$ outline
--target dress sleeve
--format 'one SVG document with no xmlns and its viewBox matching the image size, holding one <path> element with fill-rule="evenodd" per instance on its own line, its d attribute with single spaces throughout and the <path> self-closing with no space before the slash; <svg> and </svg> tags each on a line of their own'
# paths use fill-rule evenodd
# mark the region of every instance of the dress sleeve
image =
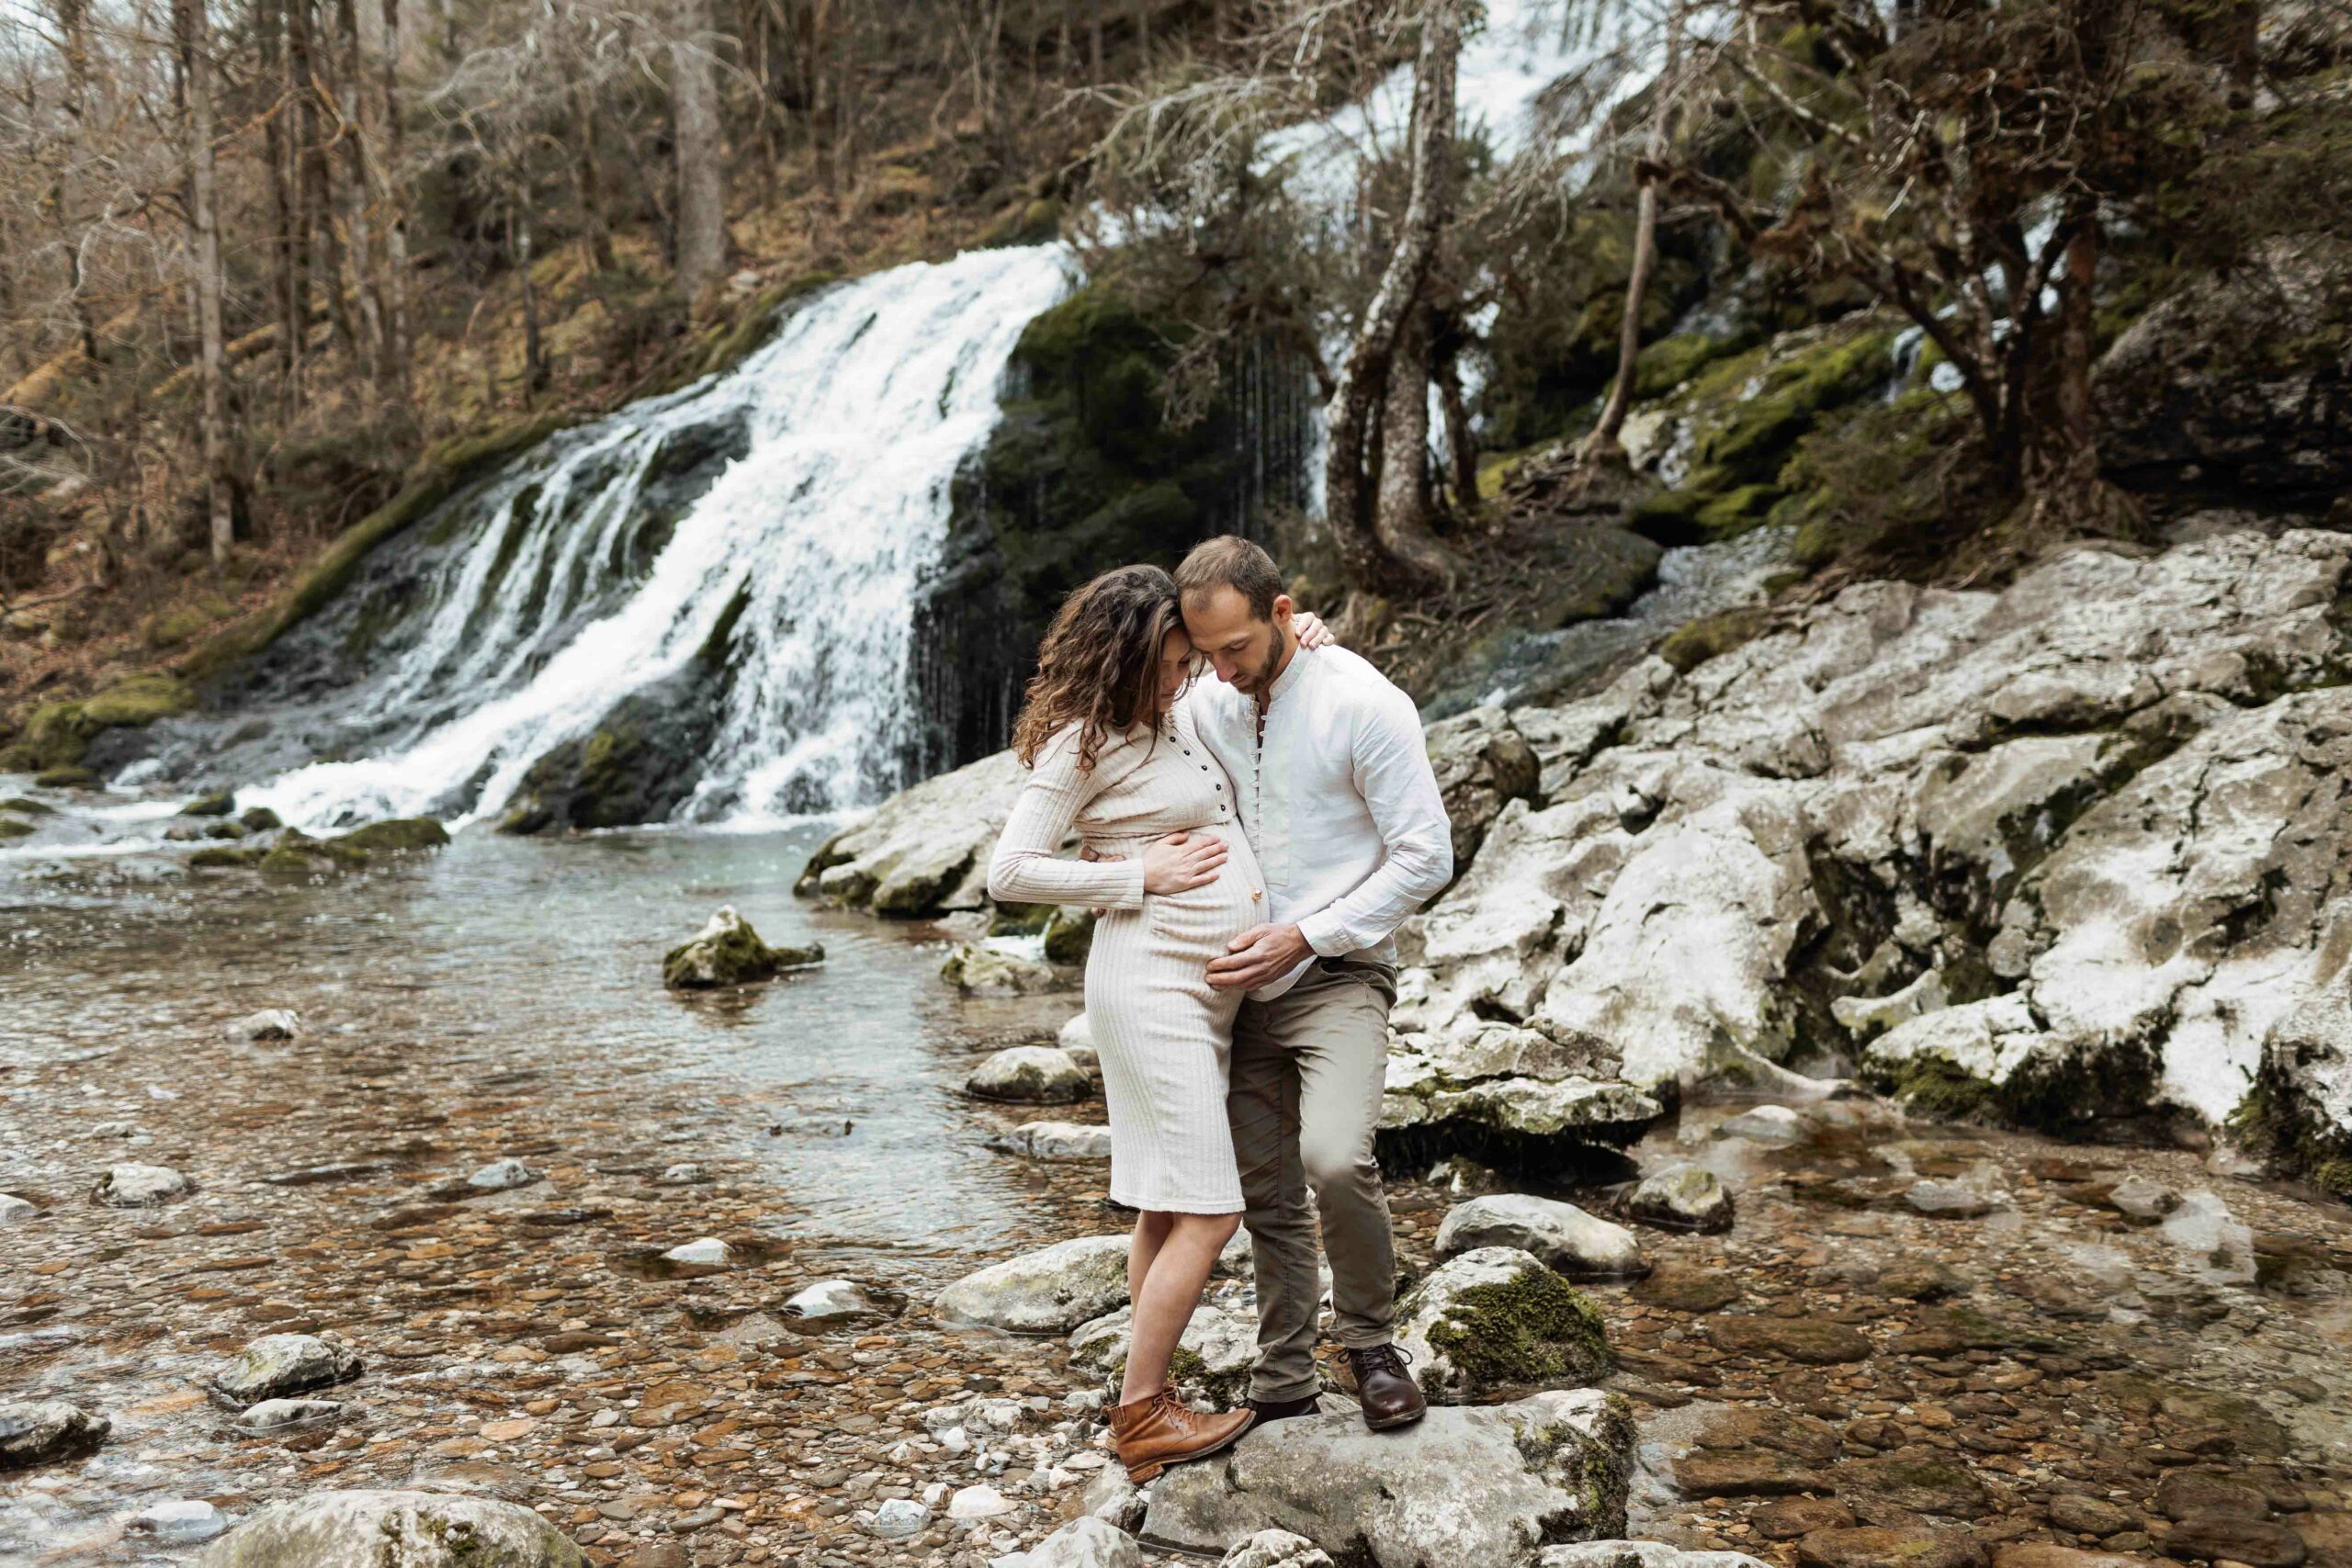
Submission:
<svg viewBox="0 0 2352 1568">
<path fill-rule="evenodd" d="M 1074 728 L 1055 737 L 1037 758 L 1007 820 L 990 863 L 987 891 L 997 901 L 1023 903 L 1087 903 L 1111 908 L 1137 909 L 1145 899 L 1141 858 L 1098 863 L 1063 858 L 1057 853 L 1082 807 L 1103 786 L 1100 768 L 1080 772 Z"/>
</svg>

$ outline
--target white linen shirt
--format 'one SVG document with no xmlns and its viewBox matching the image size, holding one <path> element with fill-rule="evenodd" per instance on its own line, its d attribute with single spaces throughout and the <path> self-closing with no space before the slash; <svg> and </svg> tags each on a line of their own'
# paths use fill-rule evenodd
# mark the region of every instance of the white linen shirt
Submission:
<svg viewBox="0 0 2352 1568">
<path fill-rule="evenodd" d="M 1261 744 L 1256 700 L 1211 674 L 1194 681 L 1184 698 L 1197 731 L 1236 784 L 1239 817 L 1268 886 L 1270 924 L 1295 923 L 1317 956 L 1357 955 L 1393 964 L 1396 927 L 1447 885 L 1453 875 L 1452 829 L 1430 761 L 1419 716 L 1412 700 L 1359 655 L 1336 646 L 1296 650 L 1272 687 Z M 1294 985 L 1313 958 L 1249 995 L 1269 1001 Z"/>
</svg>

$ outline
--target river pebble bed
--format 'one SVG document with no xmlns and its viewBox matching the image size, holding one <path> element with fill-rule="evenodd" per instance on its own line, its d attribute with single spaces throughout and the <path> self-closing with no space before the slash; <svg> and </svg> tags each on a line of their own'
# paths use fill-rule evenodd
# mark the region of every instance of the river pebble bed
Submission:
<svg viewBox="0 0 2352 1568">
<path fill-rule="evenodd" d="M 533 1506 L 604 1563 L 989 1563 L 1080 1514 L 1108 1468 L 1100 1374 L 1071 1366 L 1067 1343 L 942 1324 L 931 1298 L 970 1269 L 1067 1237 L 1121 1231 L 1098 1161 L 1032 1161 L 987 1141 L 1029 1119 L 1100 1122 L 1101 1100 L 1032 1109 L 971 1100 L 960 1085 L 989 1050 L 1051 1040 L 1076 996 L 961 999 L 937 976 L 944 932 L 819 911 L 789 896 L 817 830 L 763 835 L 628 834 L 549 844 L 464 834 L 442 855 L 286 883 L 186 871 L 166 856 L 25 857 L 0 866 L 0 1189 L 31 1206 L 0 1214 L 0 1399 L 68 1399 L 113 1421 L 95 1455 L 10 1472 L 0 1488 L 0 1562 L 178 1562 L 263 1504 L 320 1489 L 434 1484 Z M 2244 1170 L 2224 1150 L 2089 1147 L 1911 1121 L 1869 1099 L 1838 1099 L 1724 1129 L 1744 1106 L 1689 1106 L 1629 1153 L 1635 1168 L 1697 1160 L 1733 1188 L 1737 1220 L 1721 1235 L 1635 1229 L 1655 1268 L 1639 1281 L 1590 1285 L 1643 1427 L 1632 1534 L 1838 1568 L 2030 1542 L 2203 1562 L 2352 1564 L 2352 1213 Z M 684 998 L 660 989 L 660 956 L 721 903 L 739 907 L 771 942 L 823 942 L 827 963 L 763 987 Z M 254 1339 L 294 1333 L 325 1341 L 328 1372 L 288 1426 L 255 1429 L 213 1385 Z M 1402 1269 L 1424 1273 L 1445 1213 L 1488 1177 L 1459 1167 L 1391 1173 Z M 189 1185 L 136 1208 L 93 1199 L 112 1168 L 168 1167 Z M 864 1287 L 862 1311 L 810 1320 L 786 1303 L 829 1279 Z M 1622 1183 L 1553 1192 L 1611 1213 Z M 296 1015 L 288 1030 L 232 1026 L 273 1008 Z"/>
</svg>

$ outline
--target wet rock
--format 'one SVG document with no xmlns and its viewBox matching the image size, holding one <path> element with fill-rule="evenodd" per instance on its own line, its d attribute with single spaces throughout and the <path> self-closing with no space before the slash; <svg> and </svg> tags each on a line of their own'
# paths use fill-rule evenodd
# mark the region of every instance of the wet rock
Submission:
<svg viewBox="0 0 2352 1568">
<path fill-rule="evenodd" d="M 984 908 L 986 861 L 1029 773 L 1008 750 L 895 795 L 864 820 L 836 835 L 813 855 L 795 891 L 899 918 L 926 918 L 954 910 Z"/>
<path fill-rule="evenodd" d="M 1331 1557 L 1306 1537 L 1283 1529 L 1263 1529 L 1234 1546 L 1220 1561 L 1217 1568 L 1332 1568 Z"/>
<path fill-rule="evenodd" d="M 2182 1201 L 2178 1192 L 2142 1173 L 2133 1173 L 2111 1188 L 2107 1196 L 2108 1204 L 2129 1218 L 2146 1224 L 2157 1223 L 2179 1208 Z"/>
<path fill-rule="evenodd" d="M 12 1194 L 0 1193 L 0 1225 L 29 1219 L 39 1213 L 37 1206 L 26 1200 Z"/>
<path fill-rule="evenodd" d="M 112 1166 L 99 1178 L 91 1193 L 96 1202 L 112 1208 L 137 1208 L 160 1206 L 192 1190 L 192 1184 L 180 1171 L 165 1167 L 131 1163 Z"/>
<path fill-rule="evenodd" d="M 222 790 L 198 795 L 182 807 L 179 814 L 187 817 L 227 817 L 234 811 L 233 791 Z"/>
<path fill-rule="evenodd" d="M 254 1340 L 211 1380 L 211 1387 L 239 1408 L 356 1379 L 363 1370 L 360 1358 L 350 1348 L 305 1334 L 276 1334 Z"/>
<path fill-rule="evenodd" d="M 1992 1554 L 1992 1568 L 2150 1568 L 2148 1558 L 2109 1551 L 2088 1551 L 2044 1542 L 2020 1541 L 1996 1546 Z"/>
<path fill-rule="evenodd" d="M 2230 1562 L 2250 1564 L 2252 1568 L 2301 1568 L 2310 1555 L 2307 1545 L 2297 1532 L 2282 1524 L 2218 1514 L 2198 1514 L 2176 1522 L 2160 1545 L 2167 1557 L 2190 1561 Z"/>
<path fill-rule="evenodd" d="M 661 1185 L 696 1185 L 708 1182 L 712 1178 L 707 1167 L 695 1162 L 680 1162 L 665 1168 L 656 1179 Z"/>
<path fill-rule="evenodd" d="M 1099 1064 L 1099 1053 L 1086 1013 L 1082 1011 L 1064 1022 L 1057 1031 L 1057 1045 L 1083 1067 L 1093 1070 Z"/>
<path fill-rule="evenodd" d="M 1861 1526 L 1847 1529 L 1820 1530 L 1805 1536 L 1798 1544 L 1797 1561 L 1801 1568 L 1984 1568 L 1984 1557 L 1981 1550 L 1960 1537 L 1930 1535 L 1882 1527 Z"/>
<path fill-rule="evenodd" d="M 663 983 L 670 989 L 700 989 L 719 987 L 769 980 L 787 969 L 804 967 L 822 961 L 824 954 L 820 943 L 799 947 L 770 947 L 730 905 L 718 909 L 693 938 L 664 954 Z"/>
<path fill-rule="evenodd" d="M 1080 1494 L 1080 1505 L 1085 1516 L 1102 1520 L 1128 1534 L 1139 1532 L 1149 1499 L 1148 1493 L 1136 1485 L 1122 1466 L 1111 1462 L 1100 1470 Z"/>
<path fill-rule="evenodd" d="M 484 1497 L 429 1492 L 358 1490 L 322 1493 L 271 1505 L 212 1544 L 198 1560 L 198 1568 L 582 1568 L 584 1557 L 572 1541 L 528 1507 Z"/>
<path fill-rule="evenodd" d="M 940 969 L 943 976 L 966 994 L 987 996 L 1020 996 L 1044 994 L 1068 988 L 1069 980 L 1048 964 L 1009 954 L 982 943 L 966 942 L 954 947 Z"/>
<path fill-rule="evenodd" d="M 1533 799 L 1540 786 L 1542 765 L 1531 745 L 1498 707 L 1480 707 L 1427 727 L 1427 742 L 1431 762 L 1451 821 L 1455 864 L 1468 865 L 1490 827 L 1510 801 Z"/>
<path fill-rule="evenodd" d="M 1922 1179 L 1912 1184 L 1905 1191 L 1905 1200 L 1908 1206 L 1921 1213 L 1939 1218 L 1963 1219 L 1979 1217 L 1991 1212 L 1995 1203 L 1984 1192 L 1964 1182 Z"/>
<path fill-rule="evenodd" d="M 966 1082 L 966 1090 L 978 1098 L 1023 1103 L 1069 1103 L 1091 1098 L 1094 1090 L 1091 1077 L 1065 1053 L 1052 1046 L 1015 1046 L 996 1052 L 981 1063 Z"/>
<path fill-rule="evenodd" d="M 934 1304 L 941 1318 L 981 1324 L 1015 1332 L 1037 1334 L 1065 1333 L 1115 1308 L 1126 1300 L 1125 1263 L 1128 1242 L 1122 1235 L 1071 1239 L 978 1270 L 943 1290 Z"/>
<path fill-rule="evenodd" d="M 1938 1449 L 1906 1448 L 1890 1454 L 1849 1461 L 1837 1466 L 1832 1473 L 1838 1495 L 1851 1503 L 1858 1497 L 1872 1498 L 1910 1513 L 1938 1515 L 1960 1520 L 1976 1520 L 1989 1511 L 1990 1500 L 1983 1482 L 1964 1461 Z"/>
<path fill-rule="evenodd" d="M 495 1161 L 474 1171 L 467 1179 L 467 1186 L 480 1190 L 506 1190 L 526 1186 L 540 1179 L 539 1174 L 520 1159 L 509 1157 Z"/>
<path fill-rule="evenodd" d="M 1726 1354 L 1760 1359 L 1778 1359 L 1815 1365 L 1845 1364 L 1867 1359 L 1872 1351 L 1869 1340 L 1852 1326 L 1813 1317 L 1787 1318 L 1759 1316 L 1718 1315 L 1707 1319 L 1701 1330 L 1711 1344 Z"/>
<path fill-rule="evenodd" d="M 1850 1529 L 1856 1522 L 1851 1510 L 1833 1498 L 1792 1496 L 1777 1498 L 1761 1506 L 1748 1516 L 1748 1522 L 1758 1534 L 1771 1541 L 1791 1540 L 1819 1530 Z"/>
<path fill-rule="evenodd" d="M 831 1279 L 815 1282 L 800 1290 L 785 1303 L 783 1310 L 787 1317 L 824 1323 L 840 1322 L 864 1317 L 887 1315 L 886 1306 L 862 1286 L 845 1279 Z"/>
<path fill-rule="evenodd" d="M 2272 1507 L 2262 1489 L 2225 1475 L 2193 1470 L 2167 1471 L 2157 1485 L 2154 1501 L 2156 1511 L 2177 1522 L 2199 1514 L 2213 1514 L 2261 1519 L 2268 1517 Z"/>
<path fill-rule="evenodd" d="M 664 1261 L 690 1269 L 721 1269 L 731 1266 L 736 1259 L 735 1250 L 723 1238 L 705 1236 L 673 1247 L 660 1255 Z"/>
<path fill-rule="evenodd" d="M 991 1560 L 990 1568 L 1143 1568 L 1144 1558 L 1133 1538 L 1114 1525 L 1098 1517 L 1083 1517 L 1068 1523 L 1027 1551 Z"/>
<path fill-rule="evenodd" d="M 946 1507 L 946 1517 L 952 1519 L 973 1520 L 993 1517 L 1012 1511 L 1018 1506 L 993 1486 L 983 1483 L 963 1487 L 953 1494 Z"/>
<path fill-rule="evenodd" d="M 1805 1135 L 1804 1119 L 1793 1109 L 1780 1105 L 1761 1105 L 1729 1119 L 1716 1129 L 1716 1136 L 1744 1138 L 1762 1144 L 1781 1145 L 1800 1142 Z"/>
<path fill-rule="evenodd" d="M 229 1519 L 210 1502 L 200 1499 L 175 1499 L 150 1505 L 126 1521 L 126 1531 L 149 1538 L 160 1546 L 185 1546 L 199 1544 L 216 1538 L 229 1528 Z"/>
<path fill-rule="evenodd" d="M 1611 1359 L 1602 1318 L 1591 1302 L 1530 1253 L 1508 1247 L 1485 1247 L 1453 1257 L 1429 1274 L 1398 1304 L 1396 1343 L 1413 1358 L 1413 1373 L 1425 1393 L 1433 1399 L 1466 1397 L 1506 1384 L 1589 1382 L 1608 1371 Z"/>
<path fill-rule="evenodd" d="M 1111 1156 L 1110 1135 L 1107 1126 L 1046 1121 L 1027 1122 L 989 1139 L 990 1146 L 1035 1159 L 1053 1162 L 1107 1160 Z"/>
<path fill-rule="evenodd" d="M 1575 1145 L 1623 1145 L 1640 1135 L 1664 1113 L 1656 1098 L 1621 1082 L 1581 1076 L 1547 1077 L 1515 1074 L 1464 1077 L 1458 1053 L 1428 1054 L 1429 1041 L 1406 1035 L 1389 1055 L 1379 1128 L 1385 1137 L 1408 1133 L 1464 1143 L 1478 1148 L 1527 1151 L 1542 1165 L 1544 1152 Z"/>
<path fill-rule="evenodd" d="M 1685 1549 L 1657 1541 L 1613 1540 L 1545 1547 L 1533 1560 L 1533 1568 L 1770 1568 L 1761 1560 L 1736 1551 Z"/>
<path fill-rule="evenodd" d="M 389 819 L 370 824 L 336 837 L 332 842 L 360 853 L 418 852 L 444 847 L 449 842 L 449 835 L 438 821 L 426 818 Z"/>
<path fill-rule="evenodd" d="M 1257 1351 L 1258 1324 L 1254 1311 L 1205 1303 L 1195 1310 L 1182 1330 L 1170 1370 L 1170 1379 L 1187 1398 L 1204 1399 L 1221 1408 L 1234 1407 L 1246 1399 Z M 1081 1325 L 1070 1336 L 1071 1364 L 1100 1371 L 1114 1386 L 1123 1377 L 1132 1332 L 1132 1308 L 1125 1307 Z"/>
<path fill-rule="evenodd" d="M 1729 1230 L 1735 1214 L 1732 1196 L 1713 1172 L 1697 1165 L 1676 1163 L 1644 1179 L 1624 1200 L 1627 1217 L 1662 1229 L 1712 1233 Z"/>
<path fill-rule="evenodd" d="M 1336 1413 L 1280 1422 L 1253 1431 L 1225 1454 L 1173 1469 L 1155 1483 L 1143 1530 L 1147 1543 L 1211 1553 L 1269 1527 L 1305 1535 L 1340 1561 L 1377 1562 L 1385 1568 L 1520 1568 L 1540 1545 L 1566 1539 L 1622 1537 L 1634 1435 L 1624 1402 L 1591 1390 L 1549 1392 L 1503 1405 L 1432 1408 L 1421 1422 L 1398 1432 L 1370 1433 L 1355 1415 Z"/>
<path fill-rule="evenodd" d="M 339 1420 L 348 1408 L 344 1403 L 332 1400 L 302 1397 L 262 1399 L 237 1415 L 237 1424 L 252 1431 L 268 1431 L 300 1426 L 325 1424 Z"/>
<path fill-rule="evenodd" d="M 2142 1521 L 2137 1512 L 2102 1498 L 2076 1494 L 2062 1494 L 2052 1498 L 2047 1508 L 2052 1526 L 2073 1534 L 2103 1538 L 2138 1528 Z"/>
<path fill-rule="evenodd" d="M 282 1042 L 298 1038 L 301 1027 L 298 1013 L 287 1009 L 271 1009 L 258 1011 L 232 1021 L 223 1027 L 223 1037 L 233 1043 Z"/>
<path fill-rule="evenodd" d="M 1634 1285 L 1630 1293 L 1636 1302 L 1674 1311 L 1701 1314 L 1716 1311 L 1741 1298 L 1741 1289 L 1730 1269 L 1684 1261 L 1667 1261 L 1659 1263 L 1649 1276 Z"/>
<path fill-rule="evenodd" d="M 1499 1194 L 1474 1199 L 1448 1213 L 1434 1243 L 1441 1258 L 1486 1247 L 1515 1247 L 1532 1254 L 1556 1271 L 1572 1279 L 1628 1279 L 1646 1274 L 1651 1268 L 1632 1233 L 1569 1203 L 1521 1194 Z"/>
<path fill-rule="evenodd" d="M 1872 1284 L 1879 1294 L 1894 1298 L 1921 1302 L 1934 1302 L 1965 1294 L 1971 1287 L 1964 1278 L 1940 1261 L 1910 1259 L 1899 1261 L 1880 1271 Z"/>
<path fill-rule="evenodd" d="M 0 1470 L 24 1468 L 74 1458 L 96 1450 L 112 1431 L 110 1418 L 66 1402 L 51 1400 L 0 1403 Z"/>
</svg>

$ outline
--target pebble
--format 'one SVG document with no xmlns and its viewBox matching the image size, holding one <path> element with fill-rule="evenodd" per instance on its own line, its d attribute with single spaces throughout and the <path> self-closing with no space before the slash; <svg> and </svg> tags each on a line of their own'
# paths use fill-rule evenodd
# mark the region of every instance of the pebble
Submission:
<svg viewBox="0 0 2352 1568">
<path fill-rule="evenodd" d="M 695 1267 L 724 1268 L 733 1260 L 734 1253 L 726 1242 L 717 1237 L 704 1237 L 694 1241 L 677 1246 L 662 1254 L 664 1259 L 673 1263 Z"/>
<path fill-rule="evenodd" d="M 0 1193 L 0 1224 L 18 1222 L 28 1219 L 39 1213 L 37 1206 L 23 1198 L 11 1194 Z"/>
<path fill-rule="evenodd" d="M 136 1208 L 158 1206 L 192 1190 L 192 1184 L 180 1171 L 167 1167 L 126 1162 L 107 1168 L 93 1188 L 92 1196 L 99 1203 L 109 1208 Z"/>
<path fill-rule="evenodd" d="M 929 1510 L 910 1499 L 896 1498 L 887 1500 L 876 1508 L 866 1529 L 876 1538 L 888 1540 L 907 1538 L 922 1531 L 930 1521 Z"/>
<path fill-rule="evenodd" d="M 222 1032 L 225 1039 L 237 1043 L 281 1042 L 297 1038 L 301 1029 L 300 1020 L 295 1011 L 286 1009 L 270 1009 L 257 1011 L 225 1024 Z"/>
<path fill-rule="evenodd" d="M 539 1179 L 539 1173 L 532 1169 L 521 1159 L 509 1157 L 497 1160 L 476 1170 L 468 1177 L 467 1185 L 477 1190 L 511 1190 L 532 1184 Z"/>
<path fill-rule="evenodd" d="M 186 1546 L 208 1541 L 229 1529 L 229 1519 L 210 1502 L 199 1499 L 178 1499 L 154 1504 L 132 1516 L 125 1526 L 132 1532 L 152 1536 L 159 1546 Z"/>
</svg>

